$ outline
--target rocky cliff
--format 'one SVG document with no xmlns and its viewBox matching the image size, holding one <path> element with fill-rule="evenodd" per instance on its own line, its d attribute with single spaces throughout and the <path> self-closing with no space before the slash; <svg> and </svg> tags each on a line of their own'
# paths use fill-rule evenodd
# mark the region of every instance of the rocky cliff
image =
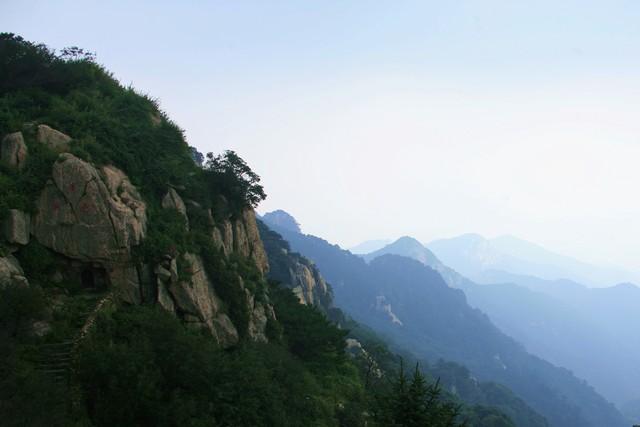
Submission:
<svg viewBox="0 0 640 427">
<path fill-rule="evenodd" d="M 221 283 L 214 284 L 199 254 L 190 252 L 166 253 L 160 259 L 150 263 L 135 256 L 136 249 L 145 241 L 149 220 L 148 203 L 123 171 L 112 165 L 96 165 L 68 152 L 72 138 L 46 125 L 31 125 L 30 133 L 13 132 L 2 139 L 0 162 L 18 174 L 29 159 L 28 143 L 39 144 L 58 154 L 51 167 L 50 177 L 33 203 L 33 213 L 11 208 L 3 216 L 3 237 L 4 257 L 0 257 L 0 284 L 30 285 L 18 260 L 21 250 L 31 244 L 43 245 L 56 261 L 48 279 L 52 282 L 74 282 L 86 287 L 112 291 L 121 302 L 129 304 L 156 303 L 188 323 L 207 330 L 225 347 L 237 343 L 240 335 L 237 327 L 230 319 L 226 305 L 219 295 Z M 207 212 L 210 222 L 210 240 L 226 260 L 236 255 L 251 262 L 262 276 L 267 273 L 269 264 L 257 227 L 254 211 L 247 206 L 239 215 L 217 215 L 210 208 Z M 266 341 L 265 329 L 268 319 L 275 316 L 267 300 L 256 298 L 255 291 L 246 287 L 240 274 L 236 273 L 236 280 L 243 294 L 248 316 L 247 334 L 251 339 Z M 185 219 L 185 234 L 189 233 L 189 210 L 176 188 L 168 187 L 161 204 L 162 209 L 178 211 Z"/>
<path fill-rule="evenodd" d="M 273 223 L 265 224 L 269 219 L 266 215 L 258 224 L 261 237 L 268 255 L 269 265 L 269 278 L 279 282 L 292 289 L 294 293 L 302 304 L 313 305 L 326 312 L 333 307 L 333 297 L 330 286 L 326 282 L 314 264 L 310 260 L 291 250 L 289 244 L 277 233 L 278 225 Z"/>
</svg>

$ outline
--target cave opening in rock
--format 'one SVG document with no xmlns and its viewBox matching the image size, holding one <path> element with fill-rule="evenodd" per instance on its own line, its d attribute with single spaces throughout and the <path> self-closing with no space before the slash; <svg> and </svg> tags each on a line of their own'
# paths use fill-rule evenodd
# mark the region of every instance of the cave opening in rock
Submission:
<svg viewBox="0 0 640 427">
<path fill-rule="evenodd" d="M 102 291 L 106 289 L 107 285 L 106 277 L 106 273 L 104 269 L 96 268 L 85 268 L 81 273 L 81 284 L 83 289 L 90 291 Z"/>
<path fill-rule="evenodd" d="M 96 288 L 95 279 L 93 272 L 89 269 L 86 269 L 82 271 L 81 276 L 81 283 L 83 288 L 89 290 L 93 290 Z"/>
</svg>

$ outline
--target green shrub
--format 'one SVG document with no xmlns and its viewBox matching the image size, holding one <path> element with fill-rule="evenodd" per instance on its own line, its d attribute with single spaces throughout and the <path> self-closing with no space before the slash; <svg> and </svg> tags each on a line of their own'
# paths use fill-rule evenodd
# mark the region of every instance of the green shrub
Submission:
<svg viewBox="0 0 640 427">
<path fill-rule="evenodd" d="M 16 256 L 27 277 L 32 284 L 46 285 L 49 284 L 51 275 L 55 272 L 56 260 L 54 255 L 50 250 L 39 243 L 35 239 L 31 239 L 28 245 L 21 247 Z"/>
</svg>

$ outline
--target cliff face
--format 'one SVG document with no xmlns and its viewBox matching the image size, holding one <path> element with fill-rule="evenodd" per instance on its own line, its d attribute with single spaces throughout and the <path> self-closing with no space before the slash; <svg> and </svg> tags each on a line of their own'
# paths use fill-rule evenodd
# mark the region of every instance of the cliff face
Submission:
<svg viewBox="0 0 640 427">
<path fill-rule="evenodd" d="M 259 221 L 258 228 L 269 260 L 269 279 L 277 281 L 290 288 L 302 304 L 313 305 L 325 312 L 332 308 L 332 294 L 331 289 L 313 263 L 308 259 L 290 250 L 289 244 L 277 232 L 278 226 L 270 223 L 271 229 L 264 223 L 269 219 L 265 216 L 265 222 Z"/>
<path fill-rule="evenodd" d="M 289 275 L 289 282 L 293 291 L 299 299 L 301 303 L 312 305 L 322 305 L 324 302 L 328 293 L 328 288 L 325 281 L 317 269 L 312 265 L 308 265 L 301 262 L 294 262 L 290 268 Z"/>
<path fill-rule="evenodd" d="M 74 282 L 86 286 L 112 291 L 120 301 L 130 304 L 155 303 L 183 319 L 186 323 L 209 330 L 222 346 L 231 346 L 239 341 L 238 326 L 231 321 L 219 290 L 207 272 L 202 257 L 193 253 L 167 253 L 158 263 L 144 263 L 134 256 L 135 249 L 146 239 L 148 224 L 147 203 L 125 173 L 112 165 L 98 167 L 67 152 L 71 138 L 47 126 L 39 125 L 36 141 L 60 153 L 51 167 L 51 175 L 36 201 L 34 215 L 12 208 L 3 219 L 3 246 L 8 249 L 0 260 L 0 285 L 15 284 L 28 287 L 28 282 L 17 258 L 11 255 L 32 242 L 49 249 L 55 260 L 55 268 L 50 277 L 51 282 Z M 252 262 L 262 276 L 268 272 L 268 261 L 258 230 L 253 209 L 246 208 L 238 215 L 213 221 L 215 212 L 208 211 L 212 224 L 210 238 L 214 246 L 227 258 L 235 254 Z M 236 280 L 246 298 L 239 303 L 245 304 L 248 315 L 247 335 L 252 339 L 266 341 L 265 329 L 268 319 L 275 316 L 268 301 L 259 301 L 238 273 Z M 2 139 L 2 162 L 18 166 L 27 160 L 28 155 L 22 134 L 17 132 Z M 175 189 L 169 188 L 162 202 L 163 209 L 174 209 L 186 217 L 184 234 L 188 232 L 189 220 L 185 203 Z"/>
<path fill-rule="evenodd" d="M 144 299 L 153 299 L 166 309 L 183 318 L 185 322 L 210 330 L 220 343 L 226 346 L 236 344 L 240 338 L 237 328 L 223 309 L 223 303 L 206 271 L 202 257 L 191 253 L 184 253 L 177 257 L 167 254 L 164 260 L 154 268 L 156 292 L 151 291 Z M 214 212 L 207 211 L 207 216 L 212 226 L 211 238 L 216 248 L 227 257 L 236 254 L 251 261 L 263 276 L 268 270 L 267 257 L 257 229 L 255 212 L 247 207 L 237 218 L 228 218 L 214 222 Z M 267 341 L 265 331 L 267 320 L 275 317 L 272 307 L 267 303 L 257 302 L 254 294 L 245 287 L 242 277 L 238 275 L 237 279 L 246 297 L 245 302 L 249 313 L 248 336 L 254 340 Z M 170 188 L 164 197 L 162 205 L 164 209 L 174 209 L 184 216 L 188 227 L 189 217 L 185 202 L 175 189 Z M 188 280 L 180 280 L 185 275 Z"/>
<path fill-rule="evenodd" d="M 212 236 L 215 244 L 228 256 L 235 252 L 246 258 L 252 259 L 259 271 L 264 274 L 268 271 L 269 264 L 256 222 L 256 215 L 253 209 L 244 209 L 240 217 L 234 220 L 228 219 L 222 221 L 215 224 Z"/>
</svg>

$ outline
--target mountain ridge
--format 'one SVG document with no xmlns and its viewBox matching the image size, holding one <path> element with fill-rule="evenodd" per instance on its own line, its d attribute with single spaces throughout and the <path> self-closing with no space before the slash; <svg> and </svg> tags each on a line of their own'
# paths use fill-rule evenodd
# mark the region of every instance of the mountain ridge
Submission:
<svg viewBox="0 0 640 427">
<path fill-rule="evenodd" d="M 494 279 L 496 283 L 476 284 L 437 260 L 428 265 L 439 271 L 449 286 L 464 290 L 470 304 L 485 311 L 497 325 L 509 335 L 526 345 L 528 350 L 558 365 L 570 368 L 586 379 L 611 400 L 619 404 L 635 399 L 639 392 L 637 384 L 640 379 L 635 373 L 633 354 L 639 350 L 633 343 L 636 329 L 640 326 L 640 316 L 634 314 L 634 308 L 640 301 L 640 288 L 632 284 L 620 284 L 605 288 L 590 288 L 568 280 L 548 281 L 531 276 L 524 276 L 489 270 L 485 277 Z M 424 263 L 424 257 L 415 257 L 420 248 L 414 238 L 413 251 L 399 251 L 399 246 L 392 244 L 370 255 L 369 258 L 389 252 L 410 257 Z"/>
<path fill-rule="evenodd" d="M 402 256 L 386 255 L 373 260 L 370 266 L 360 257 L 318 238 L 284 230 L 277 230 L 288 240 L 294 250 L 298 251 L 314 261 L 322 273 L 334 286 L 336 304 L 359 321 L 371 326 L 384 335 L 391 336 L 402 345 L 430 360 L 439 357 L 461 362 L 469 366 L 473 374 L 479 378 L 503 381 L 535 408 L 548 418 L 553 425 L 562 426 L 577 425 L 626 425 L 616 409 L 570 373 L 526 353 L 518 344 L 498 331 L 484 314 L 467 306 L 462 291 L 449 288 L 438 272 L 418 262 Z M 568 394 L 572 394 L 569 405 L 559 412 L 553 410 Z M 558 401 L 552 389 L 563 388 L 564 397 Z M 461 338 L 467 345 L 461 348 L 453 336 Z M 431 304 L 428 310 L 418 305 L 418 301 Z M 476 332 L 470 335 L 462 334 L 462 330 Z M 390 312 L 402 323 L 394 322 Z M 588 400 L 594 404 L 593 408 L 585 404 Z M 516 380 L 521 374 L 528 379 Z M 536 384 L 524 387 L 524 382 Z M 500 349 L 493 353 L 488 348 Z M 590 421 L 582 417 L 581 410 Z M 480 345 L 483 339 L 487 336 L 487 341 Z"/>
</svg>

